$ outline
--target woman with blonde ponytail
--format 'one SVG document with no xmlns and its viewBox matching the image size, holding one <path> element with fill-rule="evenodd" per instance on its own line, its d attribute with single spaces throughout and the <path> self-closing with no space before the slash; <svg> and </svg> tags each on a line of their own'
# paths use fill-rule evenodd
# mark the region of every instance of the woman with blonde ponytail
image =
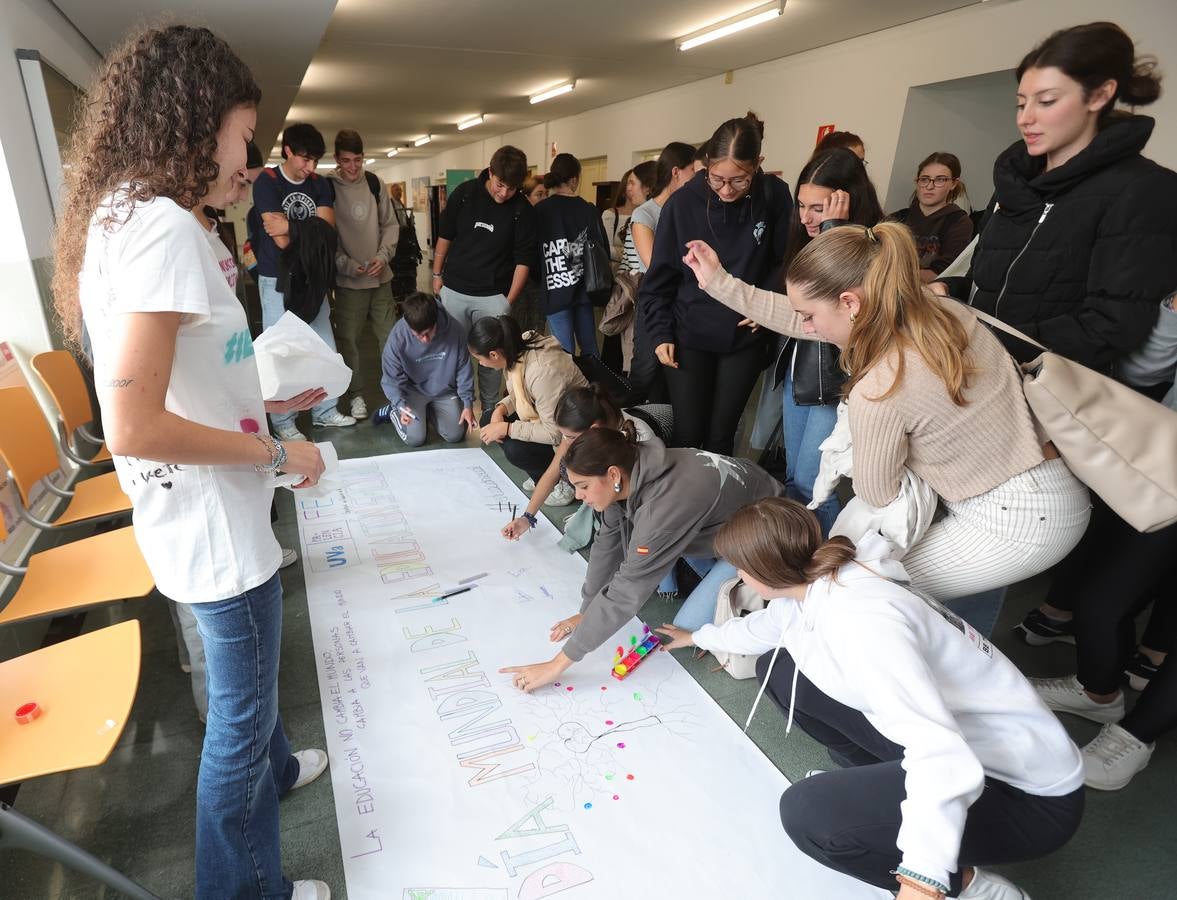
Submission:
<svg viewBox="0 0 1177 900">
<path fill-rule="evenodd" d="M 939 603 L 910 589 L 903 565 L 890 558 L 890 545 L 875 533 L 854 544 L 842 536 L 823 541 L 816 516 L 792 499 L 766 498 L 738 510 L 718 533 L 714 547 L 747 585 L 770 601 L 766 609 L 690 632 L 671 626 L 660 626 L 670 650 L 693 645 L 708 650 L 761 655 L 756 669 L 763 689 L 794 724 L 825 746 L 840 769 L 811 775 L 788 789 L 779 800 L 783 828 L 800 850 L 829 868 L 897 894 L 899 900 L 952 897 L 980 900 L 1025 900 L 1026 895 L 1012 883 L 974 864 L 996 865 L 1039 858 L 1065 845 L 1079 825 L 1084 803 L 1083 772 L 1079 751 L 1015 666 L 985 639 Z"/>
<path fill-rule="evenodd" d="M 854 452 L 853 490 L 869 505 L 883 508 L 898 497 L 905 467 L 934 489 L 946 514 L 934 523 L 902 560 L 915 585 L 944 602 L 966 598 L 958 612 L 985 635 L 991 632 L 1000 608 L 999 594 L 972 602 L 971 595 L 1027 578 L 1060 561 L 1081 538 L 1090 514 L 1089 496 L 1049 444 L 1043 446 L 1037 437 L 1015 365 L 996 338 L 961 305 L 932 293 L 922 284 L 915 245 L 906 227 L 886 222 L 871 228 L 844 225 L 818 236 L 793 259 L 787 274 L 788 296 L 755 288 L 726 274 L 707 244 L 691 242 L 685 259 L 706 292 L 735 311 L 785 335 L 836 344 L 848 377 L 844 391 Z"/>
</svg>

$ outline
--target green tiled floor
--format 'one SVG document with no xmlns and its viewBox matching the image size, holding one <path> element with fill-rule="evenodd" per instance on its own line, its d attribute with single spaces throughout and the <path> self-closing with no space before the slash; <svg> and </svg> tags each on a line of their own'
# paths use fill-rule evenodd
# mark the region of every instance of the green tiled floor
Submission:
<svg viewBox="0 0 1177 900">
<path fill-rule="evenodd" d="M 203 731 L 192 708 L 187 680 L 178 667 L 171 623 L 165 605 L 157 599 L 112 606 L 87 615 L 87 631 L 134 616 L 142 622 L 144 651 L 140 686 L 132 717 L 113 756 L 102 767 L 26 782 L 17 796 L 16 809 L 60 833 L 168 899 L 192 896 L 195 781 Z M 1120 793 L 1089 792 L 1087 812 L 1081 831 L 1070 844 L 1046 860 L 1005 869 L 1037 900 L 1102 900 L 1128 897 L 1146 900 L 1177 897 L 1177 854 L 1171 829 L 1177 792 L 1177 734 L 1161 741 L 1149 767 Z M 283 571 L 286 610 L 280 686 L 282 716 L 294 747 L 323 746 L 324 736 L 301 567 Z M 346 896 L 330 783 L 325 778 L 282 801 L 283 858 L 290 878 L 321 878 L 332 885 L 336 899 Z M 106 898 L 114 895 L 58 866 L 23 853 L 0 851 L 0 898 Z M 1032 676 L 1073 671 L 1073 648 L 1059 645 L 1032 649 L 1009 637 L 1011 625 L 1044 594 L 1045 580 L 1037 579 L 1011 589 L 995 642 Z M 748 734 L 790 779 L 831 764 L 822 749 L 796 728 L 786 741 L 783 717 L 767 701 L 758 712 Z M 713 669 L 712 658 L 697 661 L 680 651 L 679 660 L 730 716 L 742 725 L 755 693 L 755 681 L 737 681 Z M 344 458 L 403 450 L 392 429 L 362 426 L 316 434 L 316 440 L 332 439 Z M 297 543 L 290 496 L 280 493 L 278 535 L 286 547 Z M 674 604 L 653 599 L 642 609 L 643 620 L 656 625 L 673 617 Z M 26 628 L 18 642 L 10 635 L 0 645 L 0 655 L 37 646 L 40 635 Z M 1090 740 L 1097 726 L 1070 718 L 1066 722 L 1077 742 Z M 666 864 L 665 854 L 651 847 L 651 864 Z M 570 510 L 550 510 L 559 522 Z M 501 453 L 494 447 L 490 454 L 501 463 Z M 789 897 L 786 885 L 776 897 Z"/>
</svg>

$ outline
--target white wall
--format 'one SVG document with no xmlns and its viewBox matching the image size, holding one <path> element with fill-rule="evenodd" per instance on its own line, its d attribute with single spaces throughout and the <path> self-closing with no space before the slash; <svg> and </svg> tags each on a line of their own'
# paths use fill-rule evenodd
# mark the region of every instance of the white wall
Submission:
<svg viewBox="0 0 1177 900">
<path fill-rule="evenodd" d="M 865 137 L 871 176 L 882 190 L 890 185 L 909 87 L 1012 69 L 1035 43 L 1057 28 L 1112 17 L 1137 41 L 1138 52 L 1155 54 L 1171 76 L 1160 101 L 1145 111 L 1159 120 L 1147 153 L 1159 162 L 1177 169 L 1177 17 L 1172 0 L 1126 0 L 1110 10 L 1103 0 L 995 0 L 735 72 L 730 86 L 720 76 L 644 96 L 568 118 L 555 119 L 520 132 L 487 139 L 427 159 L 379 162 L 374 167 L 386 180 L 405 180 L 422 175 L 434 176 L 447 168 L 484 166 L 495 146 L 516 142 L 532 161 L 545 160 L 551 142 L 580 157 L 608 155 L 610 177 L 616 178 L 630 166 L 634 151 L 676 140 L 697 140 L 725 119 L 754 108 L 766 122 L 765 169 L 782 170 L 790 183 L 812 150 L 818 125 L 831 123 Z M 1009 83 L 1009 117 L 1014 118 L 1014 83 Z M 901 161 L 905 177 L 911 161 Z"/>
<path fill-rule="evenodd" d="M 983 208 L 992 194 L 992 164 L 997 155 L 1020 137 L 1011 110 L 1009 87 L 1013 80 L 1012 69 L 912 88 L 909 92 L 896 149 L 889 187 L 884 194 L 882 182 L 878 186 L 885 210 L 891 212 L 909 205 L 917 166 L 932 152 L 946 151 L 955 153 L 960 160 L 969 201 L 974 208 Z"/>
<path fill-rule="evenodd" d="M 3 314 L 0 318 L 0 340 L 7 340 L 24 356 L 52 348 L 45 304 L 53 228 L 53 213 L 15 50 L 37 50 L 45 61 L 74 83 L 85 87 L 92 78 L 100 58 L 48 0 L 5 0 L 0 21 L 0 220 L 5 223 L 5 240 L 0 243 L 0 282 L 3 286 Z"/>
</svg>

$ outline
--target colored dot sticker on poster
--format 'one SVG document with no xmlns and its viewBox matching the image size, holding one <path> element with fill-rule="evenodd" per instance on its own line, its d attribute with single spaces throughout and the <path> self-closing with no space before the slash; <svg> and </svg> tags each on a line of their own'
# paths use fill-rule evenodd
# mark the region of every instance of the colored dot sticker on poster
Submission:
<svg viewBox="0 0 1177 900">
<path fill-rule="evenodd" d="M 619 742 L 616 746 L 620 749 L 624 749 L 627 745 L 623 742 Z"/>
</svg>

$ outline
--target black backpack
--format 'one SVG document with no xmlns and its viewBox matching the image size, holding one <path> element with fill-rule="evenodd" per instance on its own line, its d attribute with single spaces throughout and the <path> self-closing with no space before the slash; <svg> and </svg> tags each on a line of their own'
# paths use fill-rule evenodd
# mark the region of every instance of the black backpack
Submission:
<svg viewBox="0 0 1177 900">
<path fill-rule="evenodd" d="M 392 289 L 395 296 L 403 297 L 416 290 L 418 268 L 423 260 L 423 253 L 417 236 L 413 211 L 405 209 L 406 222 L 400 228 L 396 251 L 391 261 L 392 281 Z"/>
</svg>

